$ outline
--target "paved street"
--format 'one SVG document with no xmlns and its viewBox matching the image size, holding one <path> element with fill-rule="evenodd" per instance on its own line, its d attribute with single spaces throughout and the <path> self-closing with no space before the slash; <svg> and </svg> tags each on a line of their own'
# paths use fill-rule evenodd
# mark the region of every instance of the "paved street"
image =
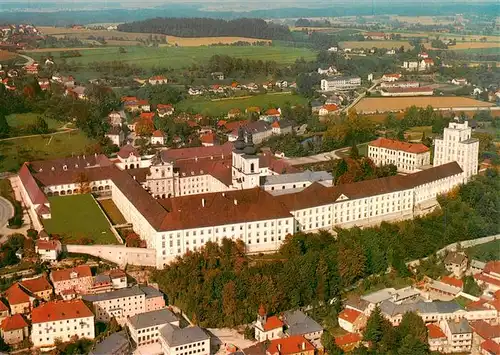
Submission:
<svg viewBox="0 0 500 355">
<path fill-rule="evenodd" d="M 6 241 L 6 234 L 4 231 L 8 230 L 7 229 L 7 225 L 8 221 L 14 214 L 14 209 L 11 203 L 6 199 L 2 197 L 0 197 L 0 234 L 2 234 L 0 237 L 0 245 Z"/>
<path fill-rule="evenodd" d="M 311 156 L 292 158 L 285 158 L 286 161 L 291 165 L 299 165 L 316 163 L 328 161 L 332 159 L 338 159 L 342 158 L 337 153 L 344 150 L 350 148 L 342 148 L 328 152 L 321 153 Z"/>
</svg>

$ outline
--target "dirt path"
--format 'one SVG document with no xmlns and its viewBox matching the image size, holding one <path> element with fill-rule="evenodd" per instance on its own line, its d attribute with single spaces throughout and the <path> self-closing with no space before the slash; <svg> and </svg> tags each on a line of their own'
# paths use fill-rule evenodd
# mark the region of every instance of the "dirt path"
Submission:
<svg viewBox="0 0 500 355">
<path fill-rule="evenodd" d="M 18 139 L 29 138 L 41 136 L 55 136 L 53 135 L 68 133 L 74 131 L 78 131 L 78 129 L 73 128 L 71 129 L 67 129 L 51 133 L 45 134 L 37 134 L 21 136 L 5 138 L 4 139 L 0 139 L 0 141 L 6 141 Z"/>
</svg>

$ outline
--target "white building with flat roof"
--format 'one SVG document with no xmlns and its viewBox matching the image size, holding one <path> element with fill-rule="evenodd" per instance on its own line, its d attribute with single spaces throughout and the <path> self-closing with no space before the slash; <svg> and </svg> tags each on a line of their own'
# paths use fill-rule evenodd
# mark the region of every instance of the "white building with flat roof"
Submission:
<svg viewBox="0 0 500 355">
<path fill-rule="evenodd" d="M 210 337 L 198 326 L 182 328 L 182 329 L 175 325 L 167 324 L 160 329 L 160 336 L 159 338 L 162 350 L 165 355 L 188 355 L 193 354 L 206 355 L 210 355 Z"/>
<path fill-rule="evenodd" d="M 469 180 L 472 176 L 477 175 L 478 171 L 479 140 L 471 137 L 472 135 L 472 129 L 468 124 L 468 120 L 462 123 L 454 121 L 455 122 L 450 122 L 448 127 L 444 129 L 443 137 L 434 139 L 434 160 L 433 165 L 436 166 L 442 165 L 450 162 L 455 161 L 459 164 L 463 171 L 464 180 Z"/>
<path fill-rule="evenodd" d="M 131 337 L 138 346 L 155 343 L 157 342 L 160 334 L 160 329 L 167 324 L 171 324 L 179 327 L 179 320 L 168 308 L 158 310 L 138 314 L 127 319 L 127 325 L 129 329 Z"/>
<path fill-rule="evenodd" d="M 361 77 L 335 77 L 337 78 L 326 79 L 322 79 L 320 85 L 321 83 L 321 90 L 323 91 L 346 90 L 350 90 L 358 88 L 361 84 Z"/>
</svg>

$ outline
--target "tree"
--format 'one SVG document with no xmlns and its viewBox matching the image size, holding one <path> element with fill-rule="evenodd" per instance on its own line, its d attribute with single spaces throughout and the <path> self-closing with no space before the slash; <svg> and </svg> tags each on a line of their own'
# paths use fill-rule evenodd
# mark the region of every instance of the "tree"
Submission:
<svg viewBox="0 0 500 355">
<path fill-rule="evenodd" d="M 358 148 L 356 144 L 353 144 L 352 146 L 349 154 L 350 158 L 354 159 L 358 159 L 360 156 Z"/>
<path fill-rule="evenodd" d="M 464 289 L 464 292 L 477 297 L 481 296 L 483 292 L 479 285 L 477 283 L 472 276 L 468 275 L 469 276 L 465 276 L 462 280 L 464 285 L 463 291 Z"/>
<path fill-rule="evenodd" d="M 235 326 L 235 318 L 237 310 L 236 289 L 235 283 L 231 280 L 223 286 L 222 299 L 222 303 L 224 315 L 228 321 L 229 326 Z"/>
<path fill-rule="evenodd" d="M 10 350 L 10 346 L 7 344 L 5 342 L 3 338 L 4 337 L 0 337 L 0 351 L 4 352 L 8 352 Z"/>
<path fill-rule="evenodd" d="M 0 111 L 0 138 L 3 138 L 8 137 L 8 136 L 10 132 L 10 128 L 7 121 L 4 113 Z"/>
<path fill-rule="evenodd" d="M 137 122 L 135 130 L 136 130 L 136 134 L 141 137 L 146 137 L 151 136 L 155 128 L 153 123 L 151 120 L 147 119 L 142 119 Z"/>
<path fill-rule="evenodd" d="M 90 181 L 88 175 L 84 172 L 82 172 L 77 174 L 76 179 L 76 183 L 78 187 L 79 192 L 82 194 L 86 194 L 91 192 Z"/>
<path fill-rule="evenodd" d="M 363 340 L 371 342 L 375 344 L 381 342 L 383 335 L 383 327 L 384 319 L 378 306 L 376 306 L 367 321 L 366 327 L 363 333 Z"/>
<path fill-rule="evenodd" d="M 427 329 L 424 322 L 421 317 L 414 312 L 408 312 L 403 315 L 400 325 L 399 323 L 397 330 L 401 340 L 402 339 L 409 334 L 419 341 L 423 343 L 427 344 Z"/>
<path fill-rule="evenodd" d="M 33 133 L 36 134 L 45 134 L 49 132 L 48 124 L 42 116 L 37 116 L 35 123 L 31 126 L 29 130 Z"/>
<path fill-rule="evenodd" d="M 141 240 L 139 236 L 135 233 L 131 233 L 127 235 L 126 240 L 126 246 L 129 247 L 135 247 L 137 248 L 141 246 Z"/>
</svg>

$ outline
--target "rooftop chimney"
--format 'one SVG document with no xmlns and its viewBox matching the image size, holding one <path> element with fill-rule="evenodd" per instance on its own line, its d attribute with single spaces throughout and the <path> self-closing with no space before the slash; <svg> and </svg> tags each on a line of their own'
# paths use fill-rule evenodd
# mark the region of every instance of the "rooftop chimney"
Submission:
<svg viewBox="0 0 500 355">
<path fill-rule="evenodd" d="M 225 192 L 222 192 L 222 196 L 225 197 Z"/>
<path fill-rule="evenodd" d="M 206 201 L 203 197 L 201 201 L 202 203 L 202 207 L 205 207 Z"/>
<path fill-rule="evenodd" d="M 302 350 L 305 350 L 306 346 L 305 342 L 302 342 L 301 346 L 302 344 L 301 348 L 302 346 Z"/>
<path fill-rule="evenodd" d="M 278 351 L 281 351 L 281 343 L 278 343 L 277 348 L 278 346 Z"/>
<path fill-rule="evenodd" d="M 237 199 L 234 199 L 234 205 L 238 205 L 238 203 Z"/>
</svg>

